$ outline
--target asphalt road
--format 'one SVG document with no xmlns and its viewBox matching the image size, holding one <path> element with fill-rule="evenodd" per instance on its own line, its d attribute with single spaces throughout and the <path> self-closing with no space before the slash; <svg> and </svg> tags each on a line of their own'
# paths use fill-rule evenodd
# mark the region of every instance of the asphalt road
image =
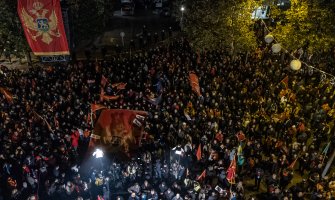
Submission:
<svg viewBox="0 0 335 200">
<path fill-rule="evenodd" d="M 94 41 L 84 42 L 77 47 L 77 58 L 85 58 L 85 50 L 90 49 L 93 55 L 91 57 L 96 58 L 94 57 L 101 58 L 101 49 L 102 47 L 106 48 L 107 52 L 107 57 L 117 52 L 117 50 L 122 51 L 129 51 L 130 45 L 130 41 L 133 40 L 136 48 L 131 51 L 138 50 L 139 46 L 139 38 L 142 34 L 144 24 L 146 27 L 146 31 L 151 34 L 152 40 L 154 42 L 154 34 L 157 33 L 159 37 L 158 41 L 161 41 L 161 31 L 164 30 L 166 39 L 168 35 L 168 31 L 171 26 L 174 35 L 179 31 L 179 25 L 177 21 L 171 17 L 168 17 L 156 14 L 154 10 L 148 9 L 140 8 L 135 10 L 135 14 L 132 16 L 122 16 L 120 10 L 114 11 L 114 15 L 107 25 L 106 31 L 102 32 Z M 122 43 L 122 38 L 120 35 L 121 31 L 124 33 L 123 41 Z"/>
</svg>

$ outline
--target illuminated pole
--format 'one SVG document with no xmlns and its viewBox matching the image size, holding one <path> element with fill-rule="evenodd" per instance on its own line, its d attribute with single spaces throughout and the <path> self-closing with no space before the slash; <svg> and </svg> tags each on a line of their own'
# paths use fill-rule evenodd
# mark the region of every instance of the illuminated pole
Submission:
<svg viewBox="0 0 335 200">
<path fill-rule="evenodd" d="M 331 157 L 330 158 L 327 163 L 322 173 L 321 177 L 324 178 L 331 166 L 334 160 L 335 156 L 335 150 L 334 150 Z"/>
<path fill-rule="evenodd" d="M 180 9 L 182 14 L 181 16 L 180 25 L 182 31 L 183 28 L 183 14 L 185 10 L 185 7 L 183 6 L 182 5 Z"/>
</svg>

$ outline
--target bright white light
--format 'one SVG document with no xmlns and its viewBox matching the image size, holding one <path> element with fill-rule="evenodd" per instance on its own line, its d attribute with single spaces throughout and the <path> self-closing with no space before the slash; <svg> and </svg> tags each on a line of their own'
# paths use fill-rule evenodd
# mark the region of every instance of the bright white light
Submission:
<svg viewBox="0 0 335 200">
<path fill-rule="evenodd" d="M 104 154 L 102 150 L 98 149 L 97 148 L 93 154 L 93 156 L 95 156 L 97 158 L 102 158 Z"/>
<path fill-rule="evenodd" d="M 182 151 L 180 151 L 176 150 L 175 153 L 175 154 L 180 155 L 182 155 Z"/>
<path fill-rule="evenodd" d="M 183 11 L 185 10 L 185 7 L 183 6 L 181 6 L 180 10 Z"/>
</svg>

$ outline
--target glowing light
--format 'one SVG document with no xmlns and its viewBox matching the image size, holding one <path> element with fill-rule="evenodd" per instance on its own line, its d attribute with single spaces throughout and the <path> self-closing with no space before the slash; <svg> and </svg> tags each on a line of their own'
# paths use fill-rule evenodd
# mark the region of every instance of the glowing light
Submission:
<svg viewBox="0 0 335 200">
<path fill-rule="evenodd" d="M 99 149 L 96 149 L 93 154 L 94 157 L 98 158 L 102 158 L 104 155 L 103 151 Z"/>
</svg>

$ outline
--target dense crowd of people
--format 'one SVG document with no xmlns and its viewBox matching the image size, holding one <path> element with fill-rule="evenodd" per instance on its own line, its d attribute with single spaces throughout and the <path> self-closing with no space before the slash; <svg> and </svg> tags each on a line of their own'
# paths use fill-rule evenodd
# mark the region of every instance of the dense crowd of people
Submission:
<svg viewBox="0 0 335 200">
<path fill-rule="evenodd" d="M 289 69 L 290 58 L 272 54 L 268 47 L 260 48 L 253 53 L 231 55 L 223 50 L 195 52 L 186 40 L 181 40 L 139 53 L 130 58 L 115 57 L 110 61 L 87 61 L 33 68 L 23 71 L 1 68 L 0 87 L 6 89 L 0 97 L 1 106 L 0 125 L 0 199 L 127 199 L 158 200 L 207 199 L 335 199 L 335 176 L 330 173 L 325 177 L 321 175 L 333 149 L 334 131 L 334 89 L 332 81 L 307 69 L 296 72 Z M 87 170 L 82 170 L 90 138 L 91 122 L 88 118 L 92 102 L 102 104 L 106 107 L 147 111 L 149 115 L 144 130 L 148 135 L 136 152 L 130 152 L 129 159 L 109 160 L 101 157 L 101 165 L 93 166 Z M 120 95 L 116 100 L 100 101 L 101 80 L 103 75 L 109 81 L 103 89 L 109 95 Z M 199 77 L 200 95 L 192 90 L 189 81 L 189 74 L 192 70 Z M 227 170 L 234 159 L 238 162 L 234 182 L 227 181 Z M 111 84 L 121 82 L 127 83 L 126 90 L 116 90 Z M 297 173 L 304 178 L 291 183 Z M 160 97 L 160 102 L 149 101 L 155 97 Z"/>
</svg>

